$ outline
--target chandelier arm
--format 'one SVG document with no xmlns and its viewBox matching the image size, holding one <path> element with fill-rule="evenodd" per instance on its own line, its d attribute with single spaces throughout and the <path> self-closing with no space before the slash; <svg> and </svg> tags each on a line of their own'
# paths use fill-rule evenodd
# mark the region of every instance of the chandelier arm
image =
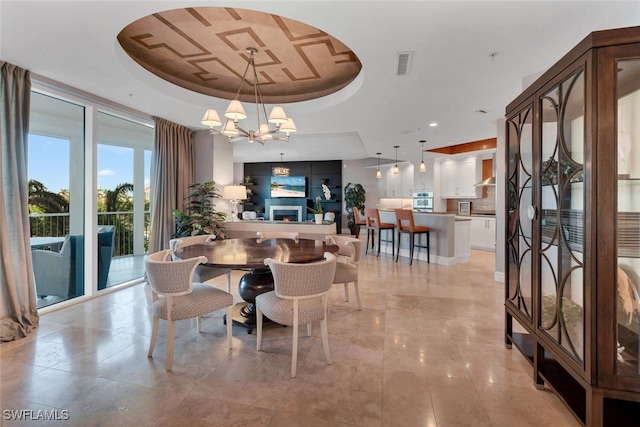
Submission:
<svg viewBox="0 0 640 427">
<path fill-rule="evenodd" d="M 250 66 L 253 61 L 253 51 L 250 51 L 250 60 L 248 61 L 242 76 L 240 85 L 239 86 L 238 90 L 235 97 L 236 100 L 239 100 L 239 96 L 242 88 L 244 84 L 246 81 L 246 76 Z"/>
<path fill-rule="evenodd" d="M 238 126 L 236 126 L 236 130 L 240 133 L 239 137 L 249 137 L 250 133 L 249 131 L 245 130 L 242 128 Z"/>
<path fill-rule="evenodd" d="M 262 107 L 265 123 L 268 127 L 268 118 L 265 105 L 263 100 L 260 86 L 258 78 L 255 60 L 252 53 L 251 59 L 254 77 L 254 94 L 256 101 L 257 127 L 258 132 L 260 132 L 260 127 L 261 123 L 260 116 L 260 107 Z"/>
</svg>

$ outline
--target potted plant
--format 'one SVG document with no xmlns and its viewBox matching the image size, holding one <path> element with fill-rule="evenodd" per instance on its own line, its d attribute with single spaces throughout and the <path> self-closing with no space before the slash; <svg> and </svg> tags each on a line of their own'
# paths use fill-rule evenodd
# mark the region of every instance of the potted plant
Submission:
<svg viewBox="0 0 640 427">
<path fill-rule="evenodd" d="M 323 209 L 321 204 L 321 200 L 320 196 L 317 196 L 314 203 L 314 207 L 307 207 L 308 210 L 314 214 L 316 224 L 322 224 L 323 218 Z"/>
<path fill-rule="evenodd" d="M 358 236 L 360 231 L 360 225 L 356 224 L 354 219 L 353 210 L 354 207 L 358 209 L 360 213 L 364 216 L 364 210 L 366 198 L 366 192 L 362 185 L 357 183 L 348 183 L 344 190 L 344 196 L 346 211 L 347 209 L 348 226 L 352 235 Z"/>
<path fill-rule="evenodd" d="M 199 235 L 211 234 L 215 235 L 217 239 L 223 239 L 227 237 L 225 232 L 226 214 L 225 212 L 216 211 L 215 206 L 214 199 L 219 198 L 220 194 L 213 181 L 202 183 L 194 183 L 189 186 L 190 192 L 183 204 L 183 211 L 176 209 L 172 210 L 176 223 L 176 231 L 173 237 L 183 237 Z"/>
</svg>

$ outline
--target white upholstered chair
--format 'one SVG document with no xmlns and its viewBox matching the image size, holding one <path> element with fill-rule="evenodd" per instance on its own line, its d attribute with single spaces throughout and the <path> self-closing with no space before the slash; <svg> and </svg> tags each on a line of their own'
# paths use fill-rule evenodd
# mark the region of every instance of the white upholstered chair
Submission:
<svg viewBox="0 0 640 427">
<path fill-rule="evenodd" d="M 284 238 L 285 239 L 298 240 L 299 236 L 299 232 L 276 232 L 262 231 L 258 231 L 256 234 L 258 239 Z"/>
<path fill-rule="evenodd" d="M 358 264 L 361 258 L 363 247 L 363 242 L 359 239 L 352 237 L 337 235 L 328 235 L 326 241 L 339 247 L 337 264 L 333 284 L 344 284 L 344 292 L 345 302 L 349 301 L 348 283 L 353 283 L 358 309 L 361 310 L 361 305 L 358 284 Z"/>
<path fill-rule="evenodd" d="M 222 275 L 226 275 L 226 288 L 227 292 L 231 293 L 231 270 L 227 268 L 215 267 L 201 264 L 197 266 L 194 276 L 194 282 L 204 283 L 214 278 Z M 175 254 L 179 254 L 182 248 L 192 245 L 205 243 L 215 239 L 215 235 L 197 235 L 195 236 L 182 237 L 169 240 L 169 247 Z"/>
<path fill-rule="evenodd" d="M 295 379 L 297 366 L 298 328 L 299 324 L 307 324 L 307 334 L 311 335 L 311 323 L 315 321 L 321 321 L 321 336 L 326 363 L 331 365 L 331 359 L 328 341 L 327 320 L 327 313 L 328 293 L 331 288 L 335 271 L 336 257 L 329 253 L 325 253 L 325 260 L 320 262 L 300 264 L 279 262 L 269 258 L 264 261 L 273 274 L 275 290 L 261 294 L 256 297 L 257 337 L 257 350 L 261 350 L 263 314 L 274 322 L 284 325 L 293 326 L 292 360 L 291 365 L 291 377 Z"/>
<path fill-rule="evenodd" d="M 145 260 L 145 266 L 148 282 L 152 290 L 153 304 L 153 320 L 152 335 L 148 354 L 151 358 L 158 334 L 159 319 L 167 320 L 167 350 L 165 367 L 167 371 L 172 369 L 174 338 L 174 321 L 195 318 L 197 319 L 197 332 L 201 331 L 201 316 L 227 307 L 227 319 L 231 319 L 232 314 L 233 296 L 229 293 L 205 284 L 192 282 L 197 265 L 206 262 L 206 257 L 201 257 L 183 260 L 172 260 L 172 250 L 164 250 L 149 255 Z M 228 320 L 227 325 L 228 347 L 232 348 L 232 322 Z"/>
</svg>

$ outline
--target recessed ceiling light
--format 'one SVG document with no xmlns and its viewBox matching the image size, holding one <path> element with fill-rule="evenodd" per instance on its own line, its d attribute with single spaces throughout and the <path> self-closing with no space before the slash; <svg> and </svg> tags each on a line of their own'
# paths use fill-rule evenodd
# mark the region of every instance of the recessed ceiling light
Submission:
<svg viewBox="0 0 640 427">
<path fill-rule="evenodd" d="M 428 125 L 431 127 L 435 127 L 439 125 L 435 122 L 433 122 Z"/>
</svg>

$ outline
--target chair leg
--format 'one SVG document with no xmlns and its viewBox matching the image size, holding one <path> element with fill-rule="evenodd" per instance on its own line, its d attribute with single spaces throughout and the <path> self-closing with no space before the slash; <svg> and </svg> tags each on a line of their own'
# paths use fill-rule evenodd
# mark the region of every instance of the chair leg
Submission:
<svg viewBox="0 0 640 427">
<path fill-rule="evenodd" d="M 257 352 L 261 350 L 262 333 L 263 319 L 263 315 L 257 304 L 255 304 L 256 314 L 256 319 L 257 323 L 256 325 L 257 333 L 256 346 Z M 228 319 L 227 323 L 231 323 L 229 321 L 230 317 L 228 317 Z"/>
<path fill-rule="evenodd" d="M 155 345 L 157 337 L 159 322 L 159 318 L 155 316 L 153 316 L 152 330 L 152 334 L 148 353 L 148 357 L 152 357 L 153 352 Z"/>
<path fill-rule="evenodd" d="M 430 234 L 428 231 L 426 234 L 426 243 L 427 259 L 428 263 L 430 263 Z"/>
<path fill-rule="evenodd" d="M 392 258 L 395 254 L 394 255 L 395 245 L 395 229 L 389 229 L 390 234 L 391 232 L 392 242 Z"/>
<path fill-rule="evenodd" d="M 166 361 L 165 368 L 166 366 L 166 371 L 170 371 L 172 369 L 172 365 L 174 345 L 175 325 L 175 321 L 168 321 L 167 338 L 167 348 Z"/>
<path fill-rule="evenodd" d="M 231 320 L 233 315 L 232 310 L 233 312 L 233 306 L 228 306 L 226 312 L 227 320 L 228 318 L 227 325 L 228 346 L 230 350 L 232 347 L 232 324 L 233 322 Z"/>
<path fill-rule="evenodd" d="M 401 237 L 401 233 L 402 232 L 398 231 L 397 249 L 396 251 L 395 258 L 395 262 L 397 263 L 399 258 L 400 248 Z"/>
<path fill-rule="evenodd" d="M 226 291 L 229 293 L 231 293 L 231 272 L 229 271 L 226 275 Z"/>
<path fill-rule="evenodd" d="M 197 316 L 196 319 L 197 333 L 201 333 L 201 316 Z"/>
<path fill-rule="evenodd" d="M 413 233 L 409 233 L 410 241 L 410 265 L 412 265 L 413 257 L 414 253 L 415 241 L 415 234 Z"/>
<path fill-rule="evenodd" d="M 312 333 L 312 323 L 307 323 L 307 336 L 310 337 Z"/>
<path fill-rule="evenodd" d="M 358 285 L 358 281 L 356 279 L 353 283 L 354 285 L 354 289 L 356 297 L 357 302 L 358 310 L 362 310 L 361 305 L 359 291 Z"/>
<path fill-rule="evenodd" d="M 381 239 L 381 230 L 382 229 L 378 228 L 378 235 L 377 252 L 377 256 L 378 258 L 380 253 Z"/>
<path fill-rule="evenodd" d="M 298 340 L 298 322 L 297 313 L 295 313 L 293 321 L 293 339 L 292 348 L 291 371 L 291 378 L 296 378 L 297 362 Z"/>
<path fill-rule="evenodd" d="M 346 281 L 344 284 L 344 301 L 347 302 L 349 301 L 348 284 Z"/>
<path fill-rule="evenodd" d="M 370 229 L 366 228 L 367 235 L 365 247 L 365 254 L 369 253 L 368 252 L 369 247 Z"/>
<path fill-rule="evenodd" d="M 321 335 L 323 347 L 326 363 L 331 366 L 332 362 L 328 340 L 328 335 L 327 318 L 326 314 L 327 294 L 323 298 L 323 302 L 325 306 L 325 317 L 321 321 Z"/>
</svg>

